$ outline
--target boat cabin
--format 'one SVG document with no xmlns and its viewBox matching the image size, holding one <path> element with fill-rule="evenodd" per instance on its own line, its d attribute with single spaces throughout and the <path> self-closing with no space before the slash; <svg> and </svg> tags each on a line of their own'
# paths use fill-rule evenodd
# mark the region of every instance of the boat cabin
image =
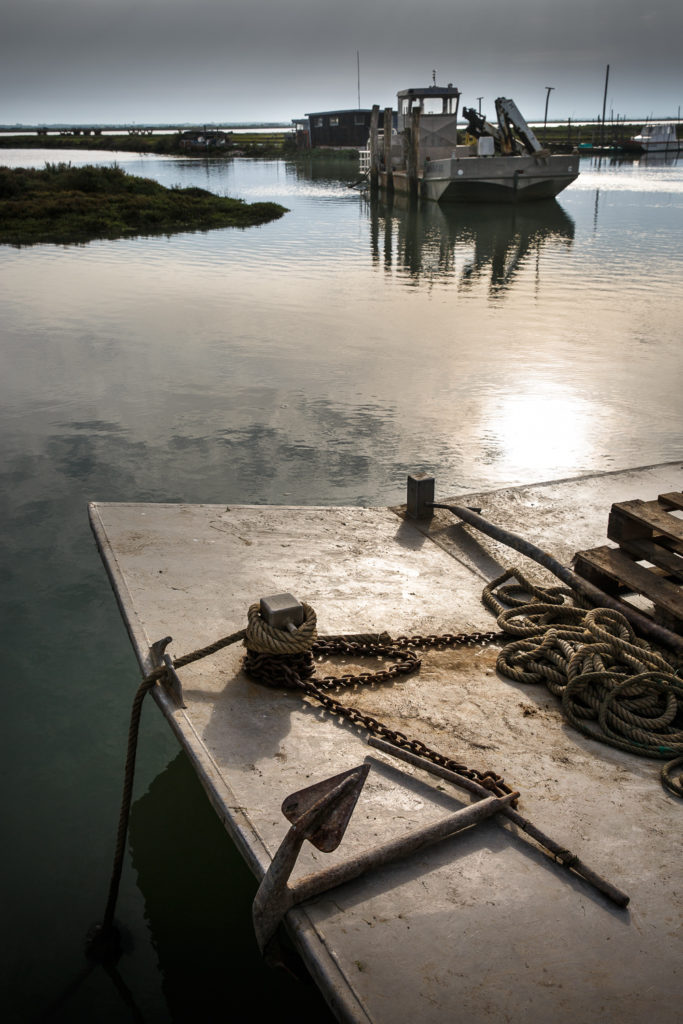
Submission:
<svg viewBox="0 0 683 1024">
<path fill-rule="evenodd" d="M 424 153 L 429 153 L 430 159 L 449 158 L 457 145 L 457 126 L 460 95 L 460 90 L 450 84 L 444 87 L 434 85 L 421 88 L 410 88 L 397 92 L 398 110 L 397 126 L 399 134 L 410 128 L 414 109 L 420 111 L 420 150 Z"/>
</svg>

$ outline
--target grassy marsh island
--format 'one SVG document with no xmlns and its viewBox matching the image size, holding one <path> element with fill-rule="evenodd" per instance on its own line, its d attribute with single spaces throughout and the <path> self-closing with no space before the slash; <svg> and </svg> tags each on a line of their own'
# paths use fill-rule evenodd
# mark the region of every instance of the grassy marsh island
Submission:
<svg viewBox="0 0 683 1024">
<path fill-rule="evenodd" d="M 47 164 L 43 170 L 0 167 L 0 243 L 19 246 L 41 243 L 81 243 L 101 238 L 109 239 L 127 236 L 164 234 L 229 227 L 245 228 L 266 223 L 282 216 L 287 209 L 272 202 L 245 203 L 241 200 L 218 196 L 198 187 L 165 187 L 153 180 L 128 174 L 117 166 L 101 167 L 91 166 L 73 167 L 68 163 Z"/>
</svg>

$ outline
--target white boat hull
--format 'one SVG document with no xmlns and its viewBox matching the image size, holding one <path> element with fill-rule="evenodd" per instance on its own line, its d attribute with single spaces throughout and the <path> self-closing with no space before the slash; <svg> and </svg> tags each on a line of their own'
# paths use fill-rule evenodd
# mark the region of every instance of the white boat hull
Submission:
<svg viewBox="0 0 683 1024">
<path fill-rule="evenodd" d="M 673 141 L 657 142 L 647 142 L 642 144 L 642 149 L 646 154 L 659 153 L 675 153 L 679 151 L 681 147 L 679 140 L 671 140 Z"/>
<path fill-rule="evenodd" d="M 531 156 L 464 157 L 427 161 L 418 179 L 418 192 L 424 198 L 439 202 L 486 202 L 517 203 L 553 198 L 578 177 L 579 165 L 578 155 L 557 155 Z M 398 191 L 410 191 L 410 182 L 406 172 L 394 172 L 393 178 L 394 188 Z"/>
</svg>

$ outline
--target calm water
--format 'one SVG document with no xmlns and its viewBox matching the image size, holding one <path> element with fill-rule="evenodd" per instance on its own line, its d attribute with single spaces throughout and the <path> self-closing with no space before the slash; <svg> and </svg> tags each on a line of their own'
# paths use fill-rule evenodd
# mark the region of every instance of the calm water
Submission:
<svg viewBox="0 0 683 1024">
<path fill-rule="evenodd" d="M 85 930 L 101 915 L 110 869 L 129 707 L 139 674 L 87 524 L 86 500 L 383 504 L 402 501 L 407 471 L 433 470 L 441 494 L 648 464 L 681 457 L 683 164 L 648 162 L 611 165 L 583 160 L 581 177 L 554 203 L 522 210 L 386 208 L 348 189 L 349 169 L 302 170 L 280 162 L 208 162 L 122 156 L 119 164 L 169 184 L 196 184 L 246 199 L 276 199 L 292 212 L 263 228 L 19 249 L 0 247 L 1 349 L 2 592 L 5 825 L 3 848 L 3 999 L 18 1021 L 36 1019 L 51 1005 L 53 1019 L 68 1021 L 224 1020 L 247 996 L 254 1016 L 270 1013 L 304 1022 L 329 1019 L 314 990 L 267 973 L 257 958 L 248 917 L 254 883 L 240 865 L 154 704 L 144 713 L 132 840 L 118 908 L 129 938 L 118 976 L 83 971 Z M 2 162 L 41 165 L 59 154 L 3 151 Z M 67 155 L 75 163 L 102 159 L 102 154 Z"/>
</svg>

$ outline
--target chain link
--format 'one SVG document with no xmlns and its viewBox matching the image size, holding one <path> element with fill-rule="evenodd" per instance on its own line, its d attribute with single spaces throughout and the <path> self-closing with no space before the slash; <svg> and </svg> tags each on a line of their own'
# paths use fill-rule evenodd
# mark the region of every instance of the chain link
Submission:
<svg viewBox="0 0 683 1024">
<path fill-rule="evenodd" d="M 421 662 L 414 650 L 480 646 L 502 640 L 505 634 L 489 631 L 485 632 L 416 636 L 402 636 L 377 643 L 351 640 L 345 637 L 321 637 L 314 644 L 310 656 L 298 655 L 296 665 L 289 656 L 268 656 L 248 651 L 245 660 L 245 670 L 265 685 L 298 689 L 315 700 L 327 710 L 366 730 L 372 735 L 469 779 L 476 781 L 496 795 L 503 796 L 514 791 L 501 776 L 490 770 L 481 772 L 458 762 L 432 749 L 419 740 L 411 739 L 357 708 L 340 703 L 326 691 L 360 685 L 381 684 L 418 671 Z M 393 660 L 393 664 L 374 673 L 367 672 L 315 678 L 314 656 L 319 660 L 336 654 L 343 654 Z"/>
</svg>

